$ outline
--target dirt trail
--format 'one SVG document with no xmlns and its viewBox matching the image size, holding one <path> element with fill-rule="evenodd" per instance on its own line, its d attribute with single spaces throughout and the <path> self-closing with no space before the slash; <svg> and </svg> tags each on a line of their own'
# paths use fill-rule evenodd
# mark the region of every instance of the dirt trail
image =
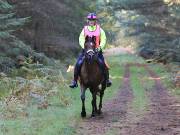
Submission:
<svg viewBox="0 0 180 135">
<path fill-rule="evenodd" d="M 118 96 L 111 100 L 110 100 L 105 103 L 104 104 L 102 110 L 103 110 L 103 114 L 101 116 L 94 118 L 88 118 L 84 120 L 83 121 L 80 125 L 77 134 L 82 135 L 98 135 L 103 134 L 103 135 L 111 129 L 114 128 L 118 130 L 119 128 L 120 127 L 116 125 L 121 125 L 121 122 L 126 119 L 127 109 L 128 102 L 130 102 L 132 98 L 132 91 L 130 87 L 129 77 L 130 77 L 129 71 L 129 67 L 128 64 L 125 68 L 125 72 L 123 80 L 123 85 L 120 89 L 117 95 Z"/>
<path fill-rule="evenodd" d="M 146 65 L 136 64 L 127 64 L 125 67 L 125 72 L 123 80 L 122 86 L 118 92 L 117 96 L 115 98 L 105 102 L 103 105 L 103 115 L 95 118 L 89 118 L 83 119 L 78 128 L 77 134 L 80 135 L 180 135 L 180 102 L 172 96 L 169 95 L 166 88 L 163 87 L 160 80 L 156 74 L 150 69 Z M 130 73 L 129 68 L 132 66 L 140 66 L 145 68 L 151 78 L 154 78 L 155 83 L 152 89 L 148 95 L 150 96 L 150 104 L 148 105 L 148 109 L 142 116 L 134 113 L 129 105 L 133 100 L 133 93 L 132 89 L 130 85 Z"/>
<path fill-rule="evenodd" d="M 150 101 L 149 108 L 143 117 L 138 122 L 133 125 L 130 123 L 134 123 L 132 122 L 127 124 L 132 125 L 131 128 L 130 128 L 123 133 L 125 135 L 180 135 L 180 108 L 179 103 L 174 97 L 169 95 L 167 89 L 161 84 L 160 77 L 158 76 L 150 69 L 145 65 L 138 64 L 134 64 L 137 66 L 142 66 L 146 69 L 149 74 L 151 78 L 154 78 L 155 83 L 149 94 L 150 96 Z"/>
</svg>

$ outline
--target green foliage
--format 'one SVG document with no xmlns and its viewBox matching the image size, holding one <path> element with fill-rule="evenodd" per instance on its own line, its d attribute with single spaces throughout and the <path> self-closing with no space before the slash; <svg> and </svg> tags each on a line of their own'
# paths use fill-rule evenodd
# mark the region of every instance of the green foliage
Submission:
<svg viewBox="0 0 180 135">
<path fill-rule="evenodd" d="M 79 88 L 72 90 L 69 89 L 68 84 L 70 80 L 69 74 L 64 74 L 60 67 L 55 69 L 52 67 L 42 67 L 36 68 L 28 69 L 33 74 L 37 74 L 37 76 L 27 77 L 31 74 L 25 74 L 28 75 L 24 78 L 20 77 L 12 78 L 5 77 L 1 78 L 0 84 L 4 84 L 0 88 L 1 89 L 10 89 L 13 91 L 5 100 L 7 104 L 0 102 L 1 106 L 0 107 L 0 116 L 1 114 L 0 129 L 1 133 L 9 135 L 14 134 L 12 135 L 26 134 L 35 135 L 39 134 L 48 135 L 50 134 L 57 135 L 61 134 L 66 135 L 71 135 L 76 134 L 76 130 L 77 125 L 81 120 L 80 116 L 81 106 L 80 93 Z M 105 101 L 109 98 L 113 98 L 116 94 L 122 84 L 122 78 L 124 74 L 124 65 L 128 63 L 128 62 L 133 63 L 135 62 L 140 63 L 145 63 L 142 59 L 133 55 L 119 55 L 106 58 L 111 67 L 110 73 L 110 77 L 113 81 L 113 85 L 105 91 L 105 93 L 103 101 Z M 131 82 L 134 94 L 134 101 L 132 105 L 137 113 L 142 112 L 148 101 L 145 95 L 144 86 L 141 81 L 145 81 L 148 86 L 148 88 L 152 86 L 152 82 L 143 76 L 148 74 L 141 68 L 134 67 L 130 69 L 131 73 Z M 88 90 L 86 93 L 86 103 L 87 115 L 89 116 L 91 112 L 91 95 Z M 165 74 L 164 68 L 160 67 L 155 70 L 161 74 L 161 73 Z M 43 103 L 47 101 L 48 105 L 47 108 L 43 108 Z M 117 133 L 113 130 L 107 133 L 111 134 Z M 26 61 L 30 65 L 31 62 Z M 155 66 L 153 64 L 152 68 Z M 14 84 L 10 86 L 9 84 Z M 56 66 L 57 68 L 58 62 Z"/>
<path fill-rule="evenodd" d="M 0 81 L 0 100 L 3 100 L 1 98 L 2 98 L 9 95 L 11 91 L 12 92 L 16 87 L 16 82 L 12 80 L 9 78 L 4 78 L 2 79 L 1 77 Z"/>
<path fill-rule="evenodd" d="M 144 78 L 144 77 L 146 73 L 145 69 L 143 68 L 145 67 L 131 67 L 130 70 L 130 72 L 132 75 L 130 79 L 131 84 L 133 92 L 133 95 L 134 99 L 132 105 L 134 109 L 135 109 L 138 114 L 142 114 L 146 107 L 147 107 L 148 103 L 148 99 L 147 94 L 145 90 L 146 88 L 147 90 L 147 87 L 145 88 L 142 86 L 147 83 L 147 82 L 151 84 L 150 88 L 152 88 L 153 84 L 153 82 L 150 83 L 150 82 L 151 81 L 146 78 Z M 145 76 L 147 77 L 148 75 Z M 145 80 L 147 81 L 144 81 Z"/>
<path fill-rule="evenodd" d="M 3 1 L 1 0 L 0 3 L 0 13 L 1 11 L 0 18 L 0 23 L 1 37 L 6 38 L 4 37 L 9 38 L 11 38 L 12 37 L 10 33 L 15 30 L 16 27 L 24 25 L 28 20 L 30 18 L 16 18 L 15 15 L 14 11 L 11 5 L 9 5 L 7 1 Z"/>
<path fill-rule="evenodd" d="M 54 65 L 55 63 L 53 59 L 50 59 L 42 53 L 37 53 L 33 50 L 32 50 L 30 46 L 28 46 L 13 34 L 15 31 L 23 26 L 28 22 L 30 21 L 30 17 L 22 18 L 17 18 L 16 15 L 15 11 L 13 7 L 14 6 L 9 5 L 7 1 L 0 1 L 0 13 L 1 11 L 0 18 L 0 42 L 1 40 L 0 48 L 1 52 L 2 52 L 0 56 L 3 60 L 4 61 L 0 61 L 1 68 L 0 69 L 1 72 L 7 72 L 11 71 L 6 69 L 9 69 L 14 68 L 18 61 L 18 59 L 17 61 L 18 56 L 23 56 L 26 58 L 32 57 L 32 61 L 42 63 L 46 65 Z M 7 59 L 4 59 L 4 58 L 8 58 L 8 62 Z"/>
<path fill-rule="evenodd" d="M 9 5 L 7 1 L 3 1 L 1 0 L 0 3 L 0 13 L 1 11 L 0 18 L 0 42 L 1 40 L 0 49 L 2 53 L 3 51 L 3 55 L 1 57 L 0 55 L 0 59 L 2 59 L 0 63 L 1 67 L 0 71 L 7 72 L 9 72 L 10 71 L 6 69 L 9 69 L 15 67 L 15 60 L 16 56 L 17 56 L 21 53 L 22 49 L 19 46 L 21 42 L 22 45 L 22 41 L 21 41 L 12 34 L 17 28 L 25 24 L 28 20 L 28 18 L 16 18 L 15 15 L 13 8 L 11 5 Z"/>
<path fill-rule="evenodd" d="M 1 31 L 0 34 L 1 41 L 3 39 L 11 38 L 15 37 L 8 32 L 10 31 Z"/>
<path fill-rule="evenodd" d="M 0 20 L 3 21 L 4 21 L 4 19 L 12 18 L 15 14 L 16 13 L 10 13 L 8 14 L 0 14 Z M 1 23 L 2 23 L 2 22 L 1 21 Z"/>
<path fill-rule="evenodd" d="M 98 3 L 96 5 L 98 14 L 102 23 L 103 28 L 107 31 L 108 38 L 111 43 L 116 46 L 122 46 L 129 47 L 137 49 L 137 52 L 142 52 L 142 48 L 143 49 L 151 50 L 153 53 L 154 51 L 153 58 L 155 62 L 167 61 L 164 63 L 175 62 L 179 62 L 180 58 L 180 53 L 179 26 L 180 6 L 178 1 L 168 0 L 168 4 L 164 1 L 160 0 L 152 0 L 148 1 L 140 0 L 111 0 L 107 1 L 96 2 Z M 142 53 L 148 53 L 147 51 Z"/>
<path fill-rule="evenodd" d="M 0 21 L 0 30 L 6 31 L 4 30 L 15 29 L 13 28 L 17 27 L 24 25 L 27 21 L 28 23 L 28 19 L 30 18 L 26 17 L 28 18 L 22 18 L 16 19 L 18 18 L 12 18 L 15 16 L 11 16 L 13 14 L 10 14 L 10 16 L 9 15 L 8 13 L 6 17 L 6 15 L 1 16 L 0 14 L 0 17 L 3 19 L 0 19 L 1 23 Z"/>
<path fill-rule="evenodd" d="M 11 10 L 13 7 L 5 0 L 0 0 L 0 10 L 1 12 Z"/>
<path fill-rule="evenodd" d="M 68 86 L 69 80 L 70 82 L 69 74 L 64 74 L 62 70 L 58 69 L 62 67 L 55 69 L 52 67 L 43 67 L 29 69 L 27 66 L 28 71 L 25 72 L 32 72 L 29 74 L 25 74 L 24 78 L 20 77 L 12 78 L 7 77 L 8 79 L 7 84 L 10 83 L 10 80 L 15 82 L 14 86 L 8 86 L 4 85 L 4 89 L 13 89 L 13 93 L 9 92 L 10 94 L 5 101 L 9 104 L 0 107 L 1 112 L 0 114 L 3 118 L 0 123 L 0 130 L 3 134 L 12 135 L 10 134 L 18 135 L 23 133 L 32 135 L 41 134 L 45 135 L 51 134 L 55 135 L 56 134 L 71 135 L 75 134 L 77 123 L 81 120 L 80 116 L 81 106 L 80 93 L 79 88 L 74 90 L 70 90 Z M 113 82 L 113 86 L 105 91 L 104 101 L 109 98 L 113 97 L 116 93 L 119 88 L 119 83 L 123 74 L 124 69 L 119 62 L 119 59 L 124 59 L 122 62 L 126 61 L 124 56 L 120 56 L 115 58 L 108 59 L 112 67 L 110 72 Z M 91 111 L 91 95 L 88 90 L 86 93 L 86 103 L 87 115 L 90 115 Z M 44 101 L 48 102 L 47 110 L 41 106 Z M 126 56 L 131 60 L 134 58 L 130 56 Z M 36 76 L 29 76 L 33 74 L 36 74 Z M 56 66 L 59 65 L 57 61 Z M 21 75 L 25 73 L 18 73 Z M 18 74 L 14 75 L 18 77 Z M 113 59 L 113 61 L 109 60 Z"/>
<path fill-rule="evenodd" d="M 116 6 L 116 9 L 119 5 L 120 6 L 127 8 L 128 8 L 133 5 L 138 5 L 136 4 L 141 5 L 145 3 L 144 0 L 115 0 L 111 3 L 115 6 Z"/>
</svg>

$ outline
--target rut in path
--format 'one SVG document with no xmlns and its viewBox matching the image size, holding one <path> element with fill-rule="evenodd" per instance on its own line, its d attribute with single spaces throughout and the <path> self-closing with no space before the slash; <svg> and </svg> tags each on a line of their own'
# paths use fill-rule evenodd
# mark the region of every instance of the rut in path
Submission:
<svg viewBox="0 0 180 135">
<path fill-rule="evenodd" d="M 149 108 L 150 108 L 146 113 L 144 117 L 139 121 L 133 125 L 131 125 L 134 122 L 129 123 L 125 123 L 133 126 L 131 126 L 131 127 L 122 134 L 125 135 L 180 135 L 180 109 L 179 102 L 174 97 L 169 95 L 167 89 L 163 87 L 162 83 L 161 85 L 160 77 L 159 77 L 150 69 L 145 65 L 138 64 L 134 64 L 137 66 L 143 66 L 149 74 L 151 78 L 154 78 L 155 83 L 153 87 L 150 92 L 150 103 Z"/>
<path fill-rule="evenodd" d="M 123 85 L 115 98 L 111 100 L 106 102 L 103 106 L 103 110 L 104 114 L 100 117 L 92 118 L 87 118 L 83 120 L 79 127 L 77 134 L 82 135 L 102 135 L 106 134 L 110 131 L 113 131 L 113 135 L 180 135 L 180 105 L 179 107 L 180 102 L 175 99 L 174 97 L 169 95 L 166 88 L 164 88 L 158 76 L 150 69 L 145 65 L 136 63 L 134 64 L 127 64 L 125 67 L 125 72 L 123 80 Z M 155 83 L 151 90 L 149 94 L 150 96 L 150 100 L 149 109 L 145 112 L 143 118 L 135 113 L 131 115 L 128 114 L 133 113 L 131 109 L 129 110 L 128 104 L 130 104 L 133 100 L 133 95 L 129 80 L 130 76 L 129 68 L 132 66 L 144 67 L 149 74 L 152 79 L 153 77 Z M 133 121 L 136 119 L 139 121 Z"/>
</svg>

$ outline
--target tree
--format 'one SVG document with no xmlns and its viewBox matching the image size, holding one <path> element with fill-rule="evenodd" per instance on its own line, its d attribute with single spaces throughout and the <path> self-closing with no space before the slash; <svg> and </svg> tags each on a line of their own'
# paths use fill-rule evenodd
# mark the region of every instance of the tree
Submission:
<svg viewBox="0 0 180 135">
<path fill-rule="evenodd" d="M 22 41 L 15 36 L 14 37 L 13 32 L 22 27 L 29 19 L 29 17 L 25 18 L 17 18 L 14 9 L 15 8 L 11 5 L 5 0 L 0 0 L 0 71 L 5 71 L 10 68 L 15 66 L 15 58 L 23 52 L 23 53 L 26 52 L 31 49 L 25 45 Z"/>
</svg>

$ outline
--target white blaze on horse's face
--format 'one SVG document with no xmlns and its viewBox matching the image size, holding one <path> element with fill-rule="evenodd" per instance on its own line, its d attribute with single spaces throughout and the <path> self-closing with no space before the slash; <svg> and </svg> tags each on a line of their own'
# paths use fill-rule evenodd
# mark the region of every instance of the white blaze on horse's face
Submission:
<svg viewBox="0 0 180 135">
<path fill-rule="evenodd" d="M 94 45 L 91 41 L 90 45 L 93 46 Z"/>
</svg>

